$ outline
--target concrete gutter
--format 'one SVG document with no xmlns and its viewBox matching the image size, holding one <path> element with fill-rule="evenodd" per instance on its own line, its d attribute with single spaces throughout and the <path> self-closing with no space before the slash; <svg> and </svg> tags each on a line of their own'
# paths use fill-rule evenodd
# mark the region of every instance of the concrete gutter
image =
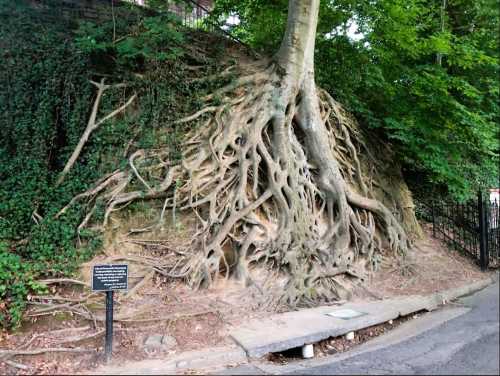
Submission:
<svg viewBox="0 0 500 376">
<path fill-rule="evenodd" d="M 284 365 L 262 360 L 255 361 L 248 364 L 239 366 L 235 368 L 229 368 L 217 374 L 230 374 L 234 375 L 247 374 L 259 375 L 276 374 L 307 374 L 311 368 L 324 366 L 339 362 L 367 353 L 398 344 L 422 333 L 438 327 L 451 320 L 470 312 L 471 309 L 467 307 L 450 307 L 425 314 L 415 320 L 410 320 L 380 336 L 374 338 L 353 348 L 348 351 L 324 357 L 294 361 Z"/>
<path fill-rule="evenodd" d="M 447 290 L 427 296 L 411 296 L 364 303 L 348 303 L 341 306 L 328 306 L 274 315 L 266 319 L 252 321 L 233 330 L 230 335 L 240 347 L 231 346 L 217 347 L 196 351 L 184 352 L 166 359 L 151 359 L 123 364 L 112 364 L 100 367 L 88 373 L 91 374 L 109 374 L 113 375 L 142 374 L 152 375 L 171 374 L 182 374 L 192 370 L 209 369 L 213 371 L 229 366 L 233 366 L 248 363 L 249 359 L 260 357 L 268 353 L 280 351 L 325 339 L 332 336 L 337 336 L 382 323 L 395 318 L 423 310 L 431 311 L 443 304 L 462 296 L 471 294 L 486 287 L 497 280 L 493 277 L 473 283 L 467 286 Z M 325 314 L 332 311 L 347 308 L 367 313 L 363 316 L 349 320 L 336 319 Z"/>
<path fill-rule="evenodd" d="M 347 303 L 341 306 L 325 306 L 274 315 L 268 318 L 251 321 L 237 328 L 230 333 L 235 342 L 243 348 L 249 358 L 258 358 L 269 353 L 282 351 L 338 336 L 382 323 L 423 310 L 430 311 L 434 310 L 447 302 L 482 289 L 494 282 L 495 278 L 489 278 L 462 287 L 451 289 L 425 296 L 413 296 L 389 299 L 371 302 Z M 346 320 L 329 316 L 327 314 L 342 309 L 349 309 L 364 313 L 362 316 Z"/>
</svg>

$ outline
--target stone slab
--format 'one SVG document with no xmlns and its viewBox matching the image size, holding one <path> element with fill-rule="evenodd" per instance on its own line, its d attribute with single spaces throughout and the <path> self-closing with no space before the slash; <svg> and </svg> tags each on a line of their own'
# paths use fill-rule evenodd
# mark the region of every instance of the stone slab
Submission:
<svg viewBox="0 0 500 376">
<path fill-rule="evenodd" d="M 426 296 L 413 296 L 396 298 L 379 301 L 352 303 L 348 303 L 339 307 L 333 306 L 326 306 L 274 315 L 265 319 L 254 320 L 244 324 L 232 331 L 230 335 L 236 343 L 242 347 L 250 358 L 258 358 L 269 353 L 282 351 L 320 341 L 330 337 L 334 337 L 375 325 L 423 310 L 432 311 L 445 302 L 485 287 L 492 282 L 490 278 L 460 288 L 448 290 Z M 329 316 L 327 313 L 337 310 L 350 309 L 367 314 L 347 320 Z"/>
</svg>

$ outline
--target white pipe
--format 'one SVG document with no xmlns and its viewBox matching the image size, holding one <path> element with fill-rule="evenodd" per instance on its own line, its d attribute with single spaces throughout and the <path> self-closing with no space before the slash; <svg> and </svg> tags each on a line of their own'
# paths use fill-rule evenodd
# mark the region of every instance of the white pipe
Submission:
<svg viewBox="0 0 500 376">
<path fill-rule="evenodd" d="M 302 357 L 305 359 L 313 358 L 314 356 L 314 348 L 312 344 L 305 344 L 302 348 Z"/>
</svg>

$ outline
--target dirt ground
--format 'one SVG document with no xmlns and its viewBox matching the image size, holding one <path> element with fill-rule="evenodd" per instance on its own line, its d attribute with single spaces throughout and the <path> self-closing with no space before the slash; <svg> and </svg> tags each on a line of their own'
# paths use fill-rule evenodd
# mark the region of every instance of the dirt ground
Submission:
<svg viewBox="0 0 500 376">
<path fill-rule="evenodd" d="M 355 290 L 355 299 L 379 299 L 407 295 L 424 295 L 460 286 L 486 278 L 490 274 L 482 272 L 472 258 L 448 247 L 444 242 L 432 237 L 432 226 L 424 223 L 422 226 L 425 236 L 422 240 L 417 241 L 405 260 L 400 262 L 388 259 L 391 263 L 384 262 L 381 270 L 373 275 L 371 279 Z"/>
<path fill-rule="evenodd" d="M 128 293 L 118 293 L 115 298 L 114 351 L 114 363 L 152 358 L 167 358 L 173 354 L 232 343 L 228 335 L 232 328 L 249 319 L 268 316 L 283 308 L 270 304 L 273 290 L 264 283 L 246 287 L 233 280 L 221 278 L 210 290 L 193 291 L 180 281 L 170 279 L 152 271 L 150 265 L 133 262 L 140 257 L 161 257 L 172 249 L 172 233 L 165 233 L 163 238 L 155 241 L 133 240 L 124 231 L 109 237 L 104 253 L 82 268 L 81 282 L 88 283 L 90 264 L 114 261 L 118 262 L 127 261 L 130 266 L 130 289 Z M 0 374 L 61 374 L 84 373 L 91 370 L 103 362 L 104 328 L 104 294 L 91 294 L 88 287 L 71 283 L 51 285 L 51 296 L 33 297 L 22 327 L 15 333 L 0 333 Z M 396 261 L 387 254 L 380 270 L 368 280 L 354 288 L 352 300 L 372 300 L 404 295 L 426 294 L 467 284 L 487 277 L 489 273 L 483 273 L 470 258 L 450 250 L 441 242 L 431 237 L 428 226 L 424 225 L 425 238 L 417 242 L 405 261 Z M 177 345 L 169 351 L 149 351 L 144 345 L 145 340 L 152 334 L 170 335 L 176 339 Z M 175 243 L 182 244 L 188 242 L 191 236 L 189 218 L 183 218 L 177 226 L 168 226 L 175 229 Z M 10 356 L 2 350 L 15 350 L 19 352 L 38 352 L 44 349 L 49 352 L 37 354 Z M 280 289 L 279 284 L 274 286 L 275 292 Z M 128 226 L 129 233 L 134 224 Z"/>
</svg>

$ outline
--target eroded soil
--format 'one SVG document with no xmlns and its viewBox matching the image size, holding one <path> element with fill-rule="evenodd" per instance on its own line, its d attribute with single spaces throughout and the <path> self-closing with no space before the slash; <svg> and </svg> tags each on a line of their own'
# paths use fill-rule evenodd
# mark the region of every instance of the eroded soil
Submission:
<svg viewBox="0 0 500 376">
<path fill-rule="evenodd" d="M 273 296 L 280 290 L 280 283 L 270 284 L 270 274 L 262 270 L 261 279 L 246 287 L 231 279 L 222 278 L 209 290 L 194 291 L 179 280 L 174 280 L 153 272 L 149 266 L 132 261 L 145 257 L 163 258 L 174 250 L 180 251 L 190 239 L 190 218 L 181 218 L 179 224 L 165 226 L 173 232 L 155 232 L 147 238 L 129 235 L 135 223 L 129 223 L 124 230 L 108 238 L 104 253 L 82 268 L 80 279 L 88 283 L 90 266 L 94 263 L 113 261 L 130 263 L 130 292 L 116 294 L 114 363 L 120 364 L 126 361 L 168 357 L 186 351 L 231 344 L 229 333 L 232 328 L 249 319 L 268 316 L 285 308 L 271 304 Z M 50 352 L 34 355 L 0 356 L 0 374 L 53 374 L 86 373 L 102 363 L 104 339 L 104 294 L 91 295 L 88 288 L 76 285 L 51 285 L 51 294 L 45 297 L 34 297 L 22 327 L 14 333 L 1 333 L 0 348 L 4 350 L 34 351 L 40 349 L 64 348 L 71 352 Z M 425 238 L 417 242 L 406 260 L 397 262 L 387 254 L 380 270 L 369 280 L 355 286 L 353 300 L 373 300 L 404 295 L 426 294 L 455 287 L 486 278 L 489 274 L 481 272 L 471 259 L 455 251 L 450 250 L 438 240 L 431 238 L 428 226 L 424 225 Z M 178 345 L 167 351 L 152 351 L 144 347 L 144 341 L 152 334 L 170 335 L 176 339 Z M 339 341 L 324 344 L 324 352 L 341 351 L 363 339 L 361 337 L 353 342 Z M 368 328 L 365 337 L 371 337 L 391 328 Z M 72 352 L 81 349 L 87 352 Z M 157 237 L 154 243 L 151 236 Z"/>
</svg>

